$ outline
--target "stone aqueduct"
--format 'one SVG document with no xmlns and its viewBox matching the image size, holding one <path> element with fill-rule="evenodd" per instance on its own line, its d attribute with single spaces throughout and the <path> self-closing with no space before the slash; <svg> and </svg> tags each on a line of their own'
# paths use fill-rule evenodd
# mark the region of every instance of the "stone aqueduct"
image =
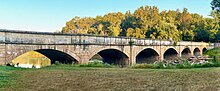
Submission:
<svg viewBox="0 0 220 91">
<path fill-rule="evenodd" d="M 176 57 L 181 57 L 195 55 L 202 55 L 204 51 L 213 48 L 214 44 L 210 43 L 198 42 L 191 42 L 187 41 L 175 42 L 167 40 L 140 39 L 124 37 L 116 37 L 98 36 L 86 35 L 64 34 L 55 33 L 41 32 L 20 31 L 10 30 L 5 30 L 1 29 L 0 32 L 0 64 L 3 65 L 11 62 L 15 58 L 29 51 L 34 50 L 41 53 L 51 59 L 52 63 L 55 61 L 60 61 L 66 63 L 88 63 L 89 61 L 94 55 L 99 54 L 103 58 L 104 62 L 110 63 L 121 64 L 130 64 L 128 65 L 139 63 L 150 63 L 153 61 L 168 59 Z"/>
</svg>

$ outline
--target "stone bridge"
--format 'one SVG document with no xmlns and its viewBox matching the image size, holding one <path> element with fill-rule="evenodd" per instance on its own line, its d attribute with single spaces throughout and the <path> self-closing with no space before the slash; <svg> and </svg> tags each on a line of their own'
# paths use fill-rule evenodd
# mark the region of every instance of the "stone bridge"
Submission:
<svg viewBox="0 0 220 91">
<path fill-rule="evenodd" d="M 178 57 L 186 57 L 194 55 L 202 55 L 204 51 L 213 48 L 214 44 L 210 43 L 185 41 L 177 42 L 166 40 L 145 39 L 141 39 L 124 37 L 119 37 L 97 36 L 88 35 L 70 34 L 51 33 L 45 32 L 36 32 L 24 31 L 6 30 L 0 29 L 0 64 L 3 65 L 11 62 L 15 58 L 25 53 L 33 50 L 38 52 L 48 57 L 52 62 L 57 61 L 71 63 L 80 63 L 78 64 L 88 63 L 94 56 L 94 55 L 98 54 L 102 57 L 103 61 L 108 63 L 115 64 L 125 64 L 130 65 L 138 63 L 151 63 L 155 61 L 164 60 L 169 60 Z"/>
</svg>

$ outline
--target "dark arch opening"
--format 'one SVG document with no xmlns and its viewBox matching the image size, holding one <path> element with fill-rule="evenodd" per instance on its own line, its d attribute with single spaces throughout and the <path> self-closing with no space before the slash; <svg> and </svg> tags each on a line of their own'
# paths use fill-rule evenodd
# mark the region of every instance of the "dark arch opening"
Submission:
<svg viewBox="0 0 220 91">
<path fill-rule="evenodd" d="M 169 49 L 165 51 L 164 55 L 163 55 L 165 60 L 173 60 L 177 58 L 178 56 L 178 54 L 176 50 L 172 48 L 169 48 Z"/>
<path fill-rule="evenodd" d="M 78 61 L 74 58 L 68 54 L 57 50 L 47 49 L 41 49 L 39 50 L 33 50 L 40 53 L 41 53 L 41 54 L 46 56 L 47 57 L 51 60 L 51 64 L 55 64 L 56 60 L 57 61 L 62 64 L 78 64 Z"/>
<path fill-rule="evenodd" d="M 189 58 L 191 55 L 192 57 L 191 52 L 189 48 L 185 48 L 181 53 L 181 57 L 184 58 Z"/>
<path fill-rule="evenodd" d="M 105 49 L 107 50 L 103 50 L 99 52 L 90 59 L 90 60 L 95 59 L 99 59 L 100 61 L 100 59 L 105 63 L 116 65 L 118 65 L 123 66 L 128 65 L 128 59 L 129 59 L 127 55 L 120 51 L 115 49 Z"/>
<path fill-rule="evenodd" d="M 159 60 L 159 54 L 154 50 L 149 48 L 147 49 L 146 49 L 140 52 L 136 57 L 136 62 L 137 64 L 146 63 L 154 63 L 154 62 Z"/>
<path fill-rule="evenodd" d="M 194 52 L 194 56 L 201 56 L 199 48 L 195 48 L 193 54 Z"/>
<path fill-rule="evenodd" d="M 207 48 L 203 48 L 202 53 L 203 51 L 203 55 L 207 50 Z"/>
</svg>

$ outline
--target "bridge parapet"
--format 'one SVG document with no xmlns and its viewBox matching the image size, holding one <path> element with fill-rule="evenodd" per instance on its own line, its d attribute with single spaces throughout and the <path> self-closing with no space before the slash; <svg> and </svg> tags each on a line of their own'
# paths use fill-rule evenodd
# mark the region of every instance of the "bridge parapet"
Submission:
<svg viewBox="0 0 220 91">
<path fill-rule="evenodd" d="M 185 41 L 177 42 L 166 40 L 147 39 L 142 39 L 126 37 L 117 37 L 99 36 L 84 35 L 68 34 L 62 34 L 43 32 L 36 32 L 18 31 L 0 30 L 0 41 L 1 43 L 16 44 L 49 44 L 53 45 L 58 44 L 65 44 L 69 45 L 74 44 L 95 45 L 136 45 L 140 46 L 151 45 L 151 46 L 158 45 L 167 45 L 171 46 L 184 45 L 202 45 L 206 46 L 211 45 L 215 45 L 203 42 L 195 42 Z"/>
<path fill-rule="evenodd" d="M 212 43 L 201 42 L 197 42 L 185 41 L 180 41 L 182 42 L 178 42 L 177 45 L 185 45 L 198 46 L 214 46 L 214 44 Z"/>
</svg>

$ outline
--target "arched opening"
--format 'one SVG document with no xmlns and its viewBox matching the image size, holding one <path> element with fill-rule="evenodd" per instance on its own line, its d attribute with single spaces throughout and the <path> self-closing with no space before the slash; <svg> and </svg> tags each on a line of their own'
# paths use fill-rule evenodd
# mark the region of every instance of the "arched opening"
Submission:
<svg viewBox="0 0 220 91">
<path fill-rule="evenodd" d="M 38 50 L 35 50 L 35 51 L 40 53 L 44 55 L 50 59 L 51 60 L 51 64 L 55 64 L 56 60 L 57 61 L 62 64 L 78 64 L 78 61 L 74 58 L 68 54 L 57 50 L 47 49 L 42 49 Z"/>
<path fill-rule="evenodd" d="M 138 54 L 136 57 L 136 62 L 137 64 L 146 63 L 154 63 L 154 62 L 159 60 L 159 55 L 155 50 L 148 48 L 144 50 L 143 50 L 139 53 Z"/>
<path fill-rule="evenodd" d="M 181 53 L 181 57 L 184 58 L 189 58 L 191 55 L 192 57 L 191 52 L 189 48 L 185 48 Z"/>
<path fill-rule="evenodd" d="M 207 50 L 207 48 L 203 48 L 202 53 L 203 51 L 203 55 Z"/>
<path fill-rule="evenodd" d="M 201 56 L 200 51 L 200 49 L 199 48 L 195 48 L 193 52 L 194 54 L 194 56 Z"/>
<path fill-rule="evenodd" d="M 101 60 L 105 63 L 116 65 L 118 65 L 123 66 L 128 65 L 128 59 L 129 59 L 127 55 L 120 51 L 116 49 L 107 49 L 103 50 L 99 52 L 90 59 L 91 60 L 92 60 L 96 59 Z"/>
<path fill-rule="evenodd" d="M 37 68 L 44 67 L 42 66 L 47 66 L 52 64 L 56 64 L 54 63 L 58 62 L 62 64 L 76 64 L 79 62 L 71 56 L 66 53 L 56 50 L 48 49 L 39 49 L 41 50 L 36 50 L 27 52 L 19 56 L 12 60 L 12 63 L 17 67 L 32 68 L 33 66 Z"/>
<path fill-rule="evenodd" d="M 165 51 L 164 55 L 163 55 L 165 60 L 173 60 L 177 58 L 178 56 L 178 54 L 176 50 L 172 48 L 169 48 L 169 49 Z"/>
</svg>

